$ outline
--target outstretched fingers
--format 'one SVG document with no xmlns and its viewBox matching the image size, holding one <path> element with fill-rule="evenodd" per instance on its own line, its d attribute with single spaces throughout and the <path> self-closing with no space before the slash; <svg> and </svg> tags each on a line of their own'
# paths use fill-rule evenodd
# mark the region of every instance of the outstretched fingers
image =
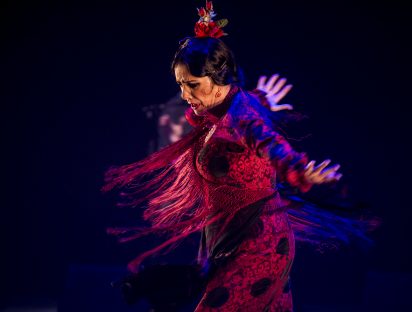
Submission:
<svg viewBox="0 0 412 312">
<path fill-rule="evenodd" d="M 292 89 L 293 85 L 289 84 L 290 85 L 287 85 L 281 89 L 280 90 L 278 93 L 273 94 L 275 102 L 277 103 L 281 101 L 290 91 Z"/>
<path fill-rule="evenodd" d="M 264 91 L 266 90 L 265 85 L 265 84 L 267 77 L 263 75 L 264 76 L 260 76 L 258 80 L 257 89 Z"/>
<path fill-rule="evenodd" d="M 275 77 L 276 79 L 272 81 L 274 82 L 270 84 L 270 88 L 268 94 L 269 96 L 273 96 L 273 95 L 278 93 L 285 85 L 287 81 L 287 79 L 286 78 L 282 78 L 278 81 L 275 83 L 276 80 L 277 80 L 277 77 Z M 272 80 L 272 79 L 269 81 L 270 83 Z"/>
<path fill-rule="evenodd" d="M 275 112 L 283 110 L 293 110 L 293 106 L 290 104 L 277 104 L 279 105 L 274 105 L 270 107 L 271 111 Z"/>
<path fill-rule="evenodd" d="M 311 183 L 318 184 L 335 181 L 339 180 L 343 176 L 338 172 L 340 165 L 338 164 L 328 167 L 332 160 L 327 159 L 315 167 L 315 161 L 311 161 L 306 165 L 305 170 L 305 177 L 307 181 Z"/>
</svg>

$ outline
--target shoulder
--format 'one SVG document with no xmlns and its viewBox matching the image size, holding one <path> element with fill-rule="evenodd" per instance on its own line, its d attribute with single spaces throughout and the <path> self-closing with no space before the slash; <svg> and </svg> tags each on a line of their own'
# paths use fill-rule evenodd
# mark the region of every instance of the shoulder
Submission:
<svg viewBox="0 0 412 312">
<path fill-rule="evenodd" d="M 269 121 L 271 112 L 261 101 L 259 96 L 257 96 L 254 92 L 243 90 L 245 89 L 239 89 L 239 91 L 234 98 L 231 106 L 228 112 L 231 118 L 234 123 L 239 124 L 249 123 L 258 119 L 261 119 L 265 121 Z"/>
</svg>

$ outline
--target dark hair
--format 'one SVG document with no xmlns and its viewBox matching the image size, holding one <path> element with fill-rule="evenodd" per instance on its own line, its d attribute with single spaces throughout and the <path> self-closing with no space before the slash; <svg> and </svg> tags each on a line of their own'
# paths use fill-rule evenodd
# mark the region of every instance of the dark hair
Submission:
<svg viewBox="0 0 412 312">
<path fill-rule="evenodd" d="M 232 52 L 222 40 L 210 37 L 202 37 L 200 38 L 195 37 L 182 40 L 173 60 L 171 67 L 173 72 L 177 65 L 185 65 L 193 76 L 201 77 L 208 76 L 218 85 L 237 84 L 242 84 L 242 75 L 236 63 Z"/>
</svg>

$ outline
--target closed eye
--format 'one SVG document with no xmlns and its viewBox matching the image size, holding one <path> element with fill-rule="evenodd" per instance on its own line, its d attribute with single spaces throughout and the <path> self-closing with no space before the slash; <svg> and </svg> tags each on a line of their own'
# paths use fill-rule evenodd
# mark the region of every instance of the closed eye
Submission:
<svg viewBox="0 0 412 312">
<path fill-rule="evenodd" d="M 189 88 L 194 89 L 198 87 L 200 85 L 197 83 L 188 83 L 187 86 L 188 84 Z"/>
<path fill-rule="evenodd" d="M 181 87 L 185 84 L 187 84 L 188 87 L 192 89 L 196 89 L 199 85 L 199 83 L 195 82 L 184 82 L 176 81 L 177 84 Z"/>
</svg>

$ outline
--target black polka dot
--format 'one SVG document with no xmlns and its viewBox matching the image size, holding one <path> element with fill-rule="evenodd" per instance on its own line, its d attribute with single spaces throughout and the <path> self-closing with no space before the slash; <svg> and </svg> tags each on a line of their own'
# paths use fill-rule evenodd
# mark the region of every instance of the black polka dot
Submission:
<svg viewBox="0 0 412 312">
<path fill-rule="evenodd" d="M 229 170 L 229 163 L 226 157 L 222 156 L 216 156 L 211 159 L 209 163 L 208 168 L 211 174 L 217 178 L 226 176 Z"/>
<path fill-rule="evenodd" d="M 263 278 L 253 284 L 251 288 L 251 292 L 250 292 L 253 297 L 256 297 L 266 292 L 271 284 L 272 283 L 271 279 L 267 278 Z"/>
<path fill-rule="evenodd" d="M 208 153 L 210 149 L 209 145 L 207 145 L 203 148 L 202 148 L 198 155 L 198 161 L 200 164 L 204 162 L 206 154 Z"/>
<path fill-rule="evenodd" d="M 276 247 L 276 252 L 279 254 L 283 255 L 287 255 L 289 252 L 289 242 L 287 238 L 283 237 L 283 239 L 282 237 Z"/>
<path fill-rule="evenodd" d="M 220 307 L 229 300 L 229 292 L 227 288 L 225 287 L 218 287 L 207 293 L 206 298 L 204 302 L 205 305 L 214 308 Z"/>
</svg>

